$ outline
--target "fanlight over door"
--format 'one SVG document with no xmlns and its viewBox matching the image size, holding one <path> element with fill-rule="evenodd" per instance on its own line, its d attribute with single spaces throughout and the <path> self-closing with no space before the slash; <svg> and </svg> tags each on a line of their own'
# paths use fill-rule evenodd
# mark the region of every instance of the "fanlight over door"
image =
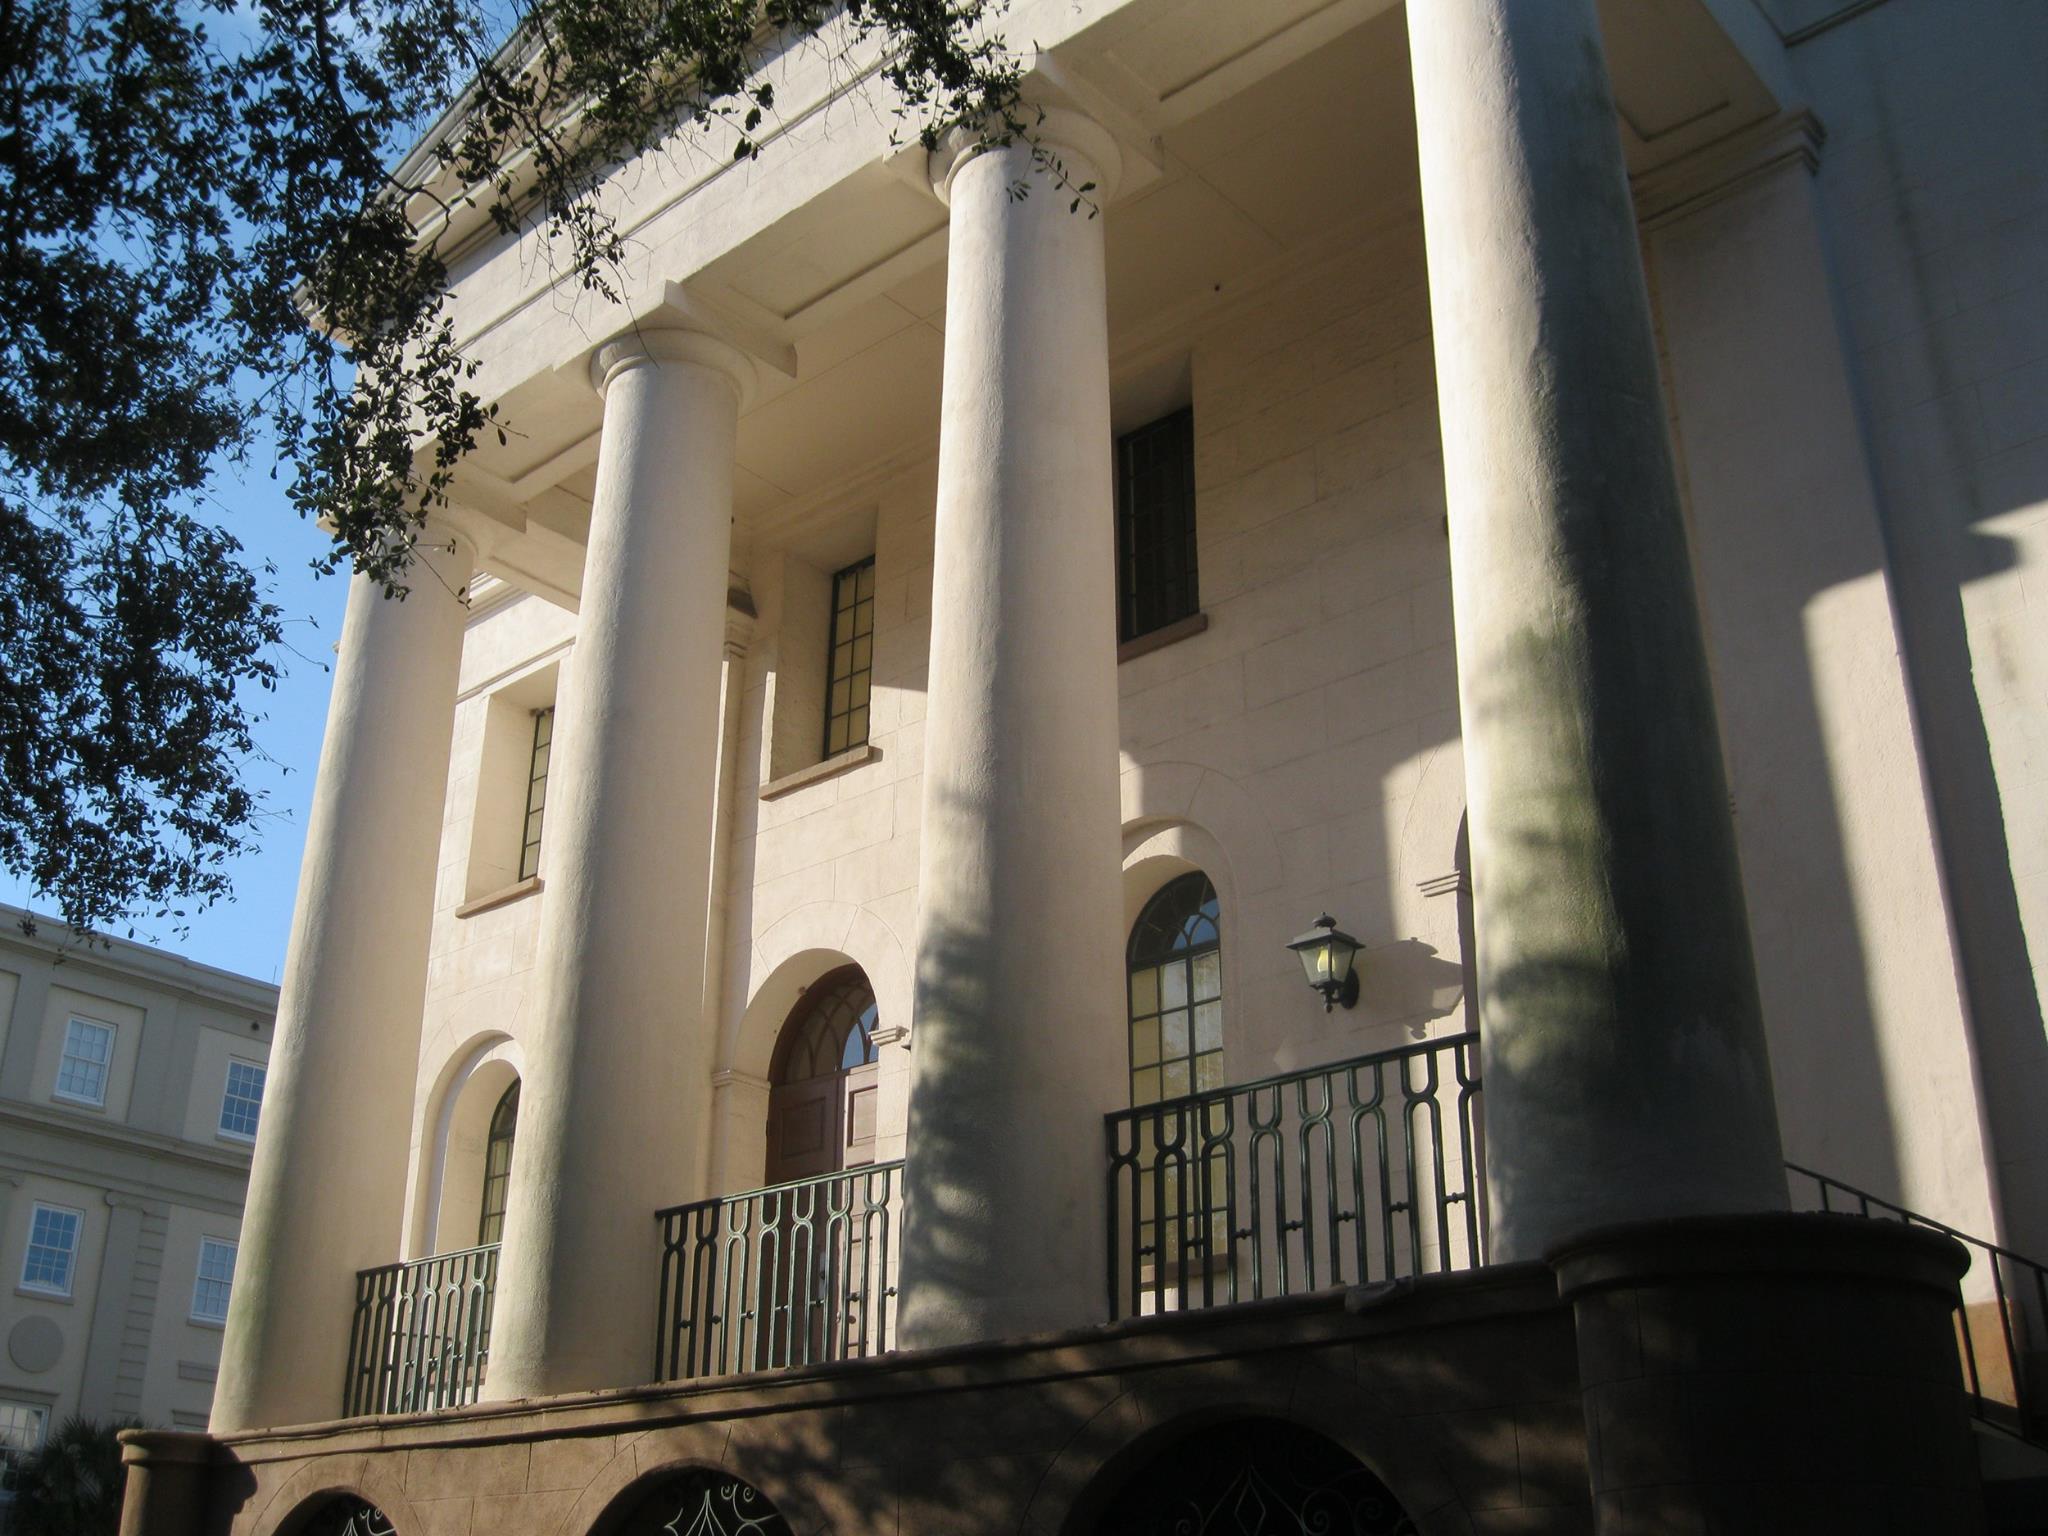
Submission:
<svg viewBox="0 0 2048 1536">
<path fill-rule="evenodd" d="M 878 1019 L 874 993 L 860 967 L 848 965 L 825 975 L 808 989 L 782 1028 L 771 1067 L 766 1182 L 771 1185 L 859 1166 L 874 1162 L 878 1066 L 873 1032 Z"/>
</svg>

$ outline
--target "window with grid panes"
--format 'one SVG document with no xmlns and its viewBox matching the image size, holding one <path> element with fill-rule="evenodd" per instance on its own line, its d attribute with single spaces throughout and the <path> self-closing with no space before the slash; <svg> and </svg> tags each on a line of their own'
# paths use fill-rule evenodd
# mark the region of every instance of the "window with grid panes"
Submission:
<svg viewBox="0 0 2048 1536">
<path fill-rule="evenodd" d="M 222 1107 L 218 1128 L 220 1134 L 242 1140 L 254 1140 L 257 1131 L 268 1068 L 263 1065 L 233 1058 L 228 1065 Z"/>
<path fill-rule="evenodd" d="M 833 580 L 833 605 L 824 744 L 824 755 L 829 758 L 868 742 L 874 620 L 874 560 L 872 556 L 836 573 Z"/>
<path fill-rule="evenodd" d="M 20 1284 L 25 1289 L 67 1296 L 71 1293 L 73 1272 L 83 1220 L 83 1212 L 66 1208 L 48 1206 L 38 1202 L 32 1206 L 30 1229 Z"/>
<path fill-rule="evenodd" d="M 237 1243 L 211 1238 L 202 1238 L 190 1314 L 194 1321 L 225 1323 L 231 1296 L 237 1253 Z"/>
<path fill-rule="evenodd" d="M 501 1242 L 509 1195 L 509 1184 L 520 1096 L 520 1084 L 515 1080 L 502 1096 L 494 1110 L 488 1135 L 482 1192 L 478 1247 Z"/>
<path fill-rule="evenodd" d="M 1195 516 L 1192 410 L 1183 409 L 1117 440 L 1116 463 L 1119 640 L 1128 641 L 1195 614 L 1199 608 Z"/>
<path fill-rule="evenodd" d="M 527 879 L 537 873 L 551 751 L 552 729 L 555 712 L 553 706 L 535 711 L 533 743 L 529 769 L 529 779 L 519 872 L 519 879 Z"/>
<path fill-rule="evenodd" d="M 15 1469 L 20 1463 L 42 1447 L 47 1427 L 48 1408 L 41 1405 L 13 1402 L 0 1402 L 0 1501 L 12 1500 Z"/>
<path fill-rule="evenodd" d="M 1133 928 L 1127 947 L 1127 986 L 1132 1106 L 1136 1107 L 1223 1087 L 1221 954 L 1218 899 L 1209 877 L 1198 871 L 1171 880 L 1146 904 Z M 1183 1221 L 1181 1181 L 1176 1172 L 1157 1182 L 1147 1176 L 1139 1178 L 1139 1244 L 1154 1260 L 1175 1267 L 1185 1246 L 1191 1265 L 1227 1251 L 1226 1225 L 1228 1161 L 1220 1151 L 1210 1154 L 1205 1168 L 1189 1168 L 1193 1222 Z M 1190 1108 L 1179 1115 L 1166 1111 L 1156 1125 L 1166 1144 L 1198 1145 L 1220 1129 L 1212 1111 Z M 1156 1154 L 1148 1146 L 1140 1164 L 1147 1168 Z"/>
<path fill-rule="evenodd" d="M 66 1035 L 54 1088 L 54 1096 L 82 1104 L 104 1106 L 116 1031 L 112 1026 L 73 1017 L 67 1024 Z"/>
</svg>

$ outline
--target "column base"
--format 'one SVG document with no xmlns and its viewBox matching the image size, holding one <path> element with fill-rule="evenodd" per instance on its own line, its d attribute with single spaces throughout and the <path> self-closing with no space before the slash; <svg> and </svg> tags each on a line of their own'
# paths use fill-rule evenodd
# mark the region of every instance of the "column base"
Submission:
<svg viewBox="0 0 2048 1536">
<path fill-rule="evenodd" d="M 1888 1530 L 1982 1533 L 1985 1517 L 1952 1314 L 1968 1256 L 1959 1244 L 1937 1233 L 1881 1221 L 1833 1215 L 1765 1214 L 1635 1223 L 1593 1231 L 1560 1245 L 1546 1257 L 1574 1311 L 1592 1490 L 1599 1536 L 1818 1536 Z"/>
<path fill-rule="evenodd" d="M 208 1434 L 153 1430 L 126 1430 L 120 1434 L 126 1480 L 119 1536 L 201 1536 L 205 1526 L 214 1443 Z"/>
</svg>

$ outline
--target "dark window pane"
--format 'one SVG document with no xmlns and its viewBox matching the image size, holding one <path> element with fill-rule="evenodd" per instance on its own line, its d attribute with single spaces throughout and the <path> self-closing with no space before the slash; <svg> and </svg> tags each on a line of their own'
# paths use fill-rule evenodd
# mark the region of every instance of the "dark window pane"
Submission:
<svg viewBox="0 0 2048 1536">
<path fill-rule="evenodd" d="M 1195 541 L 1192 412 L 1184 409 L 1118 440 L 1116 459 L 1117 476 L 1119 636 L 1126 641 L 1189 616 L 1199 609 Z"/>
<path fill-rule="evenodd" d="M 836 573 L 833 588 L 833 623 L 828 654 L 827 697 L 824 725 L 824 753 L 829 757 L 866 743 L 868 724 L 865 707 L 871 681 L 874 616 L 873 591 L 873 557 Z"/>
</svg>

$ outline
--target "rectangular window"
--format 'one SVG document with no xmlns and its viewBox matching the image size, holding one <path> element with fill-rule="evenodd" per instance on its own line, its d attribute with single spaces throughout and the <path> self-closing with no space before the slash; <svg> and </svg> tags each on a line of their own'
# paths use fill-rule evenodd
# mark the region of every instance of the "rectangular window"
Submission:
<svg viewBox="0 0 2048 1536">
<path fill-rule="evenodd" d="M 534 730 L 529 772 L 519 878 L 524 880 L 537 874 L 551 752 L 552 730 L 555 709 L 551 706 L 534 712 Z"/>
<path fill-rule="evenodd" d="M 237 1255 L 237 1243 L 204 1237 L 201 1243 L 190 1315 L 195 1322 L 226 1323 Z"/>
<path fill-rule="evenodd" d="M 267 1072 L 263 1065 L 235 1059 L 228 1064 L 219 1128 L 220 1135 L 242 1140 L 253 1140 L 256 1136 Z"/>
<path fill-rule="evenodd" d="M 824 752 L 828 758 L 863 745 L 868 741 L 874 622 L 874 560 L 872 556 L 835 574 L 833 582 L 833 609 L 829 660 Z"/>
<path fill-rule="evenodd" d="M 48 1410 L 45 1406 L 13 1402 L 0 1402 L 0 1498 L 12 1498 L 15 1470 L 21 1461 L 42 1447 L 46 1430 Z"/>
<path fill-rule="evenodd" d="M 74 1017 L 68 1023 L 54 1090 L 54 1097 L 78 1103 L 101 1107 L 105 1104 L 115 1033 L 113 1026 Z"/>
<path fill-rule="evenodd" d="M 1195 524 L 1192 410 L 1186 408 L 1117 440 L 1116 463 L 1119 640 L 1128 641 L 1195 614 L 1199 608 Z"/>
<path fill-rule="evenodd" d="M 32 1206 L 31 1226 L 21 1281 L 23 1289 L 64 1296 L 71 1295 L 74 1264 L 83 1220 L 82 1211 L 45 1205 L 39 1202 Z"/>
</svg>

